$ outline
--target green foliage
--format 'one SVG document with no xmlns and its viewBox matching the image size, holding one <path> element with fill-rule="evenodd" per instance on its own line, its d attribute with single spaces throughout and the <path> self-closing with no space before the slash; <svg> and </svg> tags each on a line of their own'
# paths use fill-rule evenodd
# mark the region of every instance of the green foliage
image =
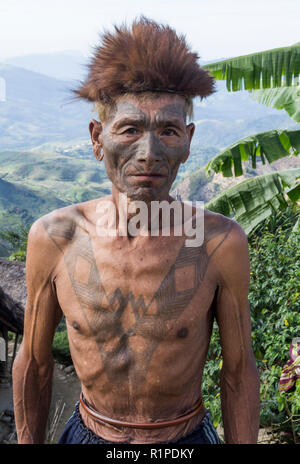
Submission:
<svg viewBox="0 0 300 464">
<path fill-rule="evenodd" d="M 300 176 L 300 168 L 295 168 L 276 172 L 262 176 L 258 176 L 248 179 L 229 189 L 206 204 L 205 208 L 211 211 L 222 214 L 229 217 L 233 217 L 243 228 L 247 235 L 260 223 L 268 217 L 275 211 L 286 209 L 293 202 L 297 201 L 300 196 L 299 184 L 297 180 Z M 286 194 L 289 198 L 288 202 L 284 194 Z"/>
<path fill-rule="evenodd" d="M 55 209 L 66 206 L 68 203 L 58 198 L 51 191 L 44 189 L 38 190 L 36 186 L 26 186 L 24 181 L 20 178 L 18 182 L 10 181 L 1 179 L 1 171 L 0 173 L 0 228 L 14 228 L 33 223 L 35 219 Z M 0 161 L 2 161 L 0 155 Z"/>
<path fill-rule="evenodd" d="M 228 90 L 237 91 L 244 89 L 248 90 L 264 88 L 280 87 L 285 85 L 290 86 L 298 76 L 300 71 L 300 44 L 296 44 L 292 46 L 279 48 L 243 56 L 233 58 L 203 66 L 218 80 L 226 80 Z M 285 79 L 282 79 L 283 75 Z"/>
<path fill-rule="evenodd" d="M 297 122 L 299 118 L 299 86 L 297 81 L 300 70 L 300 43 L 293 46 L 270 50 L 230 59 L 204 66 L 217 79 L 227 81 L 227 89 L 234 91 L 241 90 L 272 89 L 268 91 L 261 91 L 257 98 L 262 103 L 271 105 L 278 109 L 284 108 Z M 206 207 L 211 210 L 232 217 L 238 221 L 248 234 L 261 222 L 269 216 L 273 210 L 283 209 L 288 206 L 282 193 L 286 193 L 292 202 L 297 202 L 300 197 L 300 187 L 298 182 L 292 185 L 281 177 L 282 172 L 272 176 L 263 176 L 241 183 L 210 202 Z M 236 177 L 243 174 L 243 162 L 252 160 L 252 168 L 256 167 L 257 158 L 261 159 L 264 165 L 266 160 L 270 163 L 286 156 L 299 154 L 300 148 L 300 130 L 272 130 L 247 137 L 235 143 L 224 150 L 209 162 L 207 166 L 208 173 L 221 171 L 224 177 L 233 177 L 232 167 Z M 288 175 L 286 170 L 284 177 Z M 283 189 L 288 185 L 289 189 Z"/>
<path fill-rule="evenodd" d="M 219 333 L 217 324 L 214 321 L 212 335 L 210 343 L 208 355 L 203 374 L 203 381 L 202 388 L 204 404 L 207 405 L 212 415 L 213 424 L 216 428 L 221 423 L 222 420 L 220 394 L 220 373 L 222 357 L 221 356 L 221 349 Z"/>
<path fill-rule="evenodd" d="M 25 262 L 26 260 L 26 250 L 22 249 L 21 249 L 16 252 L 14 252 L 10 255 L 8 259 L 12 261 L 18 261 Z"/>
<path fill-rule="evenodd" d="M 261 420 L 263 425 L 278 424 L 293 425 L 290 431 L 292 438 L 295 434 L 295 427 L 292 422 L 291 414 L 295 415 L 297 408 L 300 416 L 299 402 L 300 398 L 296 399 L 294 394 L 278 394 L 278 383 L 281 369 L 289 358 L 289 347 L 293 338 L 299 335 L 300 319 L 300 294 L 299 289 L 300 267 L 300 235 L 296 233 L 290 236 L 290 231 L 287 227 L 287 222 L 283 221 L 275 232 L 270 232 L 267 225 L 262 236 L 256 233 L 250 240 L 251 276 L 249 299 L 252 312 L 253 335 L 253 348 L 261 374 L 261 393 L 262 411 Z M 285 398 L 285 408 L 282 407 L 282 398 Z"/>
<path fill-rule="evenodd" d="M 252 326 L 252 344 L 260 376 L 261 420 L 261 427 L 272 427 L 277 439 L 287 442 L 299 441 L 300 397 L 300 389 L 299 384 L 294 392 L 279 393 L 278 389 L 281 370 L 289 358 L 289 347 L 294 337 L 299 336 L 300 318 L 300 293 L 299 288 L 300 266 L 300 234 L 295 233 L 291 235 L 292 228 L 298 215 L 289 210 L 284 214 L 277 214 L 258 228 L 249 238 L 249 248 L 251 271 L 249 298 Z M 208 360 L 204 373 L 203 389 L 204 399 L 213 415 L 213 421 L 215 425 L 221 423 L 219 377 L 221 362 L 221 353 L 219 336 L 217 325 L 214 325 L 208 356 Z"/>
<path fill-rule="evenodd" d="M 287 112 L 289 116 L 297 122 L 300 123 L 300 86 L 293 86 L 291 87 L 286 87 L 270 89 L 256 90 L 251 93 L 252 98 L 258 102 L 267 106 L 275 108 L 279 110 L 283 109 Z"/>
<path fill-rule="evenodd" d="M 27 243 L 28 228 L 27 228 L 23 226 L 16 230 L 6 230 L 0 231 L 0 237 L 4 240 L 9 243 L 9 245 L 13 248 L 19 248 L 25 243 Z"/>
<path fill-rule="evenodd" d="M 276 398 L 278 406 L 278 410 L 284 414 L 287 418 L 284 422 L 278 425 L 275 429 L 279 430 L 283 430 L 284 436 L 288 437 L 290 442 L 300 444 L 300 379 L 297 379 L 295 389 L 288 392 L 276 392 Z"/>
<path fill-rule="evenodd" d="M 61 363 L 67 365 L 72 364 L 72 359 L 70 354 L 68 338 L 67 334 L 67 330 L 62 330 L 64 331 L 56 331 L 54 337 L 52 348 L 52 352 L 55 359 Z"/>
<path fill-rule="evenodd" d="M 72 364 L 72 359 L 70 354 L 68 338 L 65 317 L 63 317 L 58 325 L 57 329 L 56 329 L 53 341 L 52 348 L 52 353 L 55 359 L 59 362 L 67 365 Z"/>
<path fill-rule="evenodd" d="M 9 260 L 16 261 L 21 261 L 25 262 L 26 258 L 27 242 L 28 237 L 29 227 L 22 226 L 14 230 L 4 230 L 0 231 L 0 238 L 6 242 L 9 248 L 12 252 L 10 256 L 9 255 Z"/>
<path fill-rule="evenodd" d="M 263 164 L 266 164 L 266 159 L 270 163 L 287 156 L 291 154 L 296 155 L 300 152 L 300 130 L 279 130 L 279 129 L 260 133 L 246 137 L 236 142 L 227 148 L 210 160 L 206 167 L 208 174 L 221 172 L 224 177 L 233 177 L 232 167 L 234 170 L 234 176 L 237 177 L 243 175 L 243 163 L 251 160 L 252 168 L 256 168 L 257 159 L 261 160 Z"/>
</svg>

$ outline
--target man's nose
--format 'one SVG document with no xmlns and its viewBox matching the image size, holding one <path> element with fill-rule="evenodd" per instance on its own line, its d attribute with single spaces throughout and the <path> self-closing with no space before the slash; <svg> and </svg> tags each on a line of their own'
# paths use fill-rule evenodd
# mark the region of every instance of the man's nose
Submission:
<svg viewBox="0 0 300 464">
<path fill-rule="evenodd" d="M 140 163 L 145 167 L 152 166 L 162 161 L 162 155 L 161 151 L 160 142 L 152 131 L 147 132 L 140 141 L 139 148 L 137 152 L 136 160 Z"/>
</svg>

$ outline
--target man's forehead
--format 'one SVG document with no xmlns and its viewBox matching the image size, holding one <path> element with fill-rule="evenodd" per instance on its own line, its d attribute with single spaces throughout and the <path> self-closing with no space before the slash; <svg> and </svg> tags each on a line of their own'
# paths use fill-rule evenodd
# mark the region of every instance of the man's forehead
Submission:
<svg viewBox="0 0 300 464">
<path fill-rule="evenodd" d="M 163 96 L 162 98 L 147 98 L 139 99 L 135 97 L 129 97 L 117 100 L 114 114 L 113 112 L 112 118 L 115 122 L 124 118 L 131 118 L 141 120 L 146 122 L 150 120 L 155 120 L 160 121 L 166 119 L 174 118 L 185 121 L 186 114 L 185 109 L 185 103 L 183 98 Z"/>
</svg>

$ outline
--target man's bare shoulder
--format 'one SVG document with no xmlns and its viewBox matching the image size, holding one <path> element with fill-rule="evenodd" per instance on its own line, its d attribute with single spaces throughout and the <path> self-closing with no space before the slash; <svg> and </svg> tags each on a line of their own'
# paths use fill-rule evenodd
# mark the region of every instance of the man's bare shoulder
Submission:
<svg viewBox="0 0 300 464">
<path fill-rule="evenodd" d="M 26 267 L 27 283 L 35 281 L 35 286 L 39 282 L 44 280 L 55 274 L 58 265 L 65 247 L 72 239 L 76 225 L 76 208 L 72 205 L 67 207 L 53 211 L 37 219 L 32 225 L 29 231 L 26 262 Z"/>
<path fill-rule="evenodd" d="M 205 241 L 209 257 L 212 258 L 213 265 L 218 276 L 218 280 L 224 284 L 224 282 L 232 288 L 237 284 L 241 286 L 243 281 L 247 287 L 249 276 L 249 262 L 248 239 L 242 227 L 235 221 L 222 215 L 206 211 L 204 216 L 205 220 Z"/>
<path fill-rule="evenodd" d="M 78 222 L 78 210 L 76 205 L 72 205 L 55 210 L 37 219 L 31 226 L 29 234 L 29 243 L 33 242 L 40 245 L 46 244 L 53 236 L 64 238 L 69 241 L 73 238 L 76 227 L 76 223 Z"/>
<path fill-rule="evenodd" d="M 245 236 L 245 234 L 242 228 L 235 220 L 218 213 L 215 213 L 204 209 L 204 228 L 206 240 L 209 241 L 222 234 L 227 233 L 236 235 Z"/>
<path fill-rule="evenodd" d="M 66 242 L 70 242 L 74 238 L 77 227 L 84 227 L 85 220 L 88 222 L 96 209 L 98 204 L 106 199 L 111 197 L 103 197 L 105 198 L 95 199 L 84 202 L 71 205 L 55 210 L 41 217 L 34 222 L 30 230 L 29 238 L 39 241 L 50 239 L 59 238 L 62 244 L 64 238 Z"/>
<path fill-rule="evenodd" d="M 204 210 L 204 239 L 214 253 L 220 248 L 222 252 L 222 258 L 226 258 L 228 254 L 235 254 L 241 250 L 248 250 L 248 243 L 246 234 L 240 225 L 234 220 L 223 215 L 206 210 Z"/>
</svg>

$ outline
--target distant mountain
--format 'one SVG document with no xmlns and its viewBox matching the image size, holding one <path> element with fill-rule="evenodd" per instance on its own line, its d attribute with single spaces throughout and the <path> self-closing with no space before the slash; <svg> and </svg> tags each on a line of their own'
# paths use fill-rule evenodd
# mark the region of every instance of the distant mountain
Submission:
<svg viewBox="0 0 300 464">
<path fill-rule="evenodd" d="M 92 105 L 85 102 L 75 101 L 71 90 L 78 85 L 78 73 L 75 68 L 76 56 L 69 55 L 69 62 L 60 65 L 59 57 L 55 55 L 56 64 L 53 68 L 52 75 L 58 75 L 60 67 L 64 74 L 70 76 L 74 74 L 74 80 L 65 81 L 23 68 L 0 63 L 0 77 L 6 81 L 6 101 L 0 101 L 0 150 L 27 150 L 46 143 L 68 142 L 77 139 L 88 137 L 88 124 L 90 119 L 96 115 L 92 113 Z M 200 147 L 216 147 L 220 149 L 238 139 L 253 132 L 257 132 L 280 127 L 296 127 L 295 123 L 287 116 L 285 112 L 265 107 L 253 101 L 247 92 L 227 92 L 224 82 L 216 82 L 217 92 L 205 100 L 195 99 L 194 121 L 196 121 L 195 143 Z M 35 56 L 35 68 L 48 72 L 47 67 L 42 65 L 49 58 L 48 54 L 40 57 L 42 63 L 39 68 L 39 55 Z"/>
<path fill-rule="evenodd" d="M 299 128 L 298 124 L 290 118 L 284 110 L 279 111 L 275 109 L 259 104 L 251 98 L 251 94 L 247 91 L 229 92 L 226 89 L 226 83 L 222 81 L 216 81 L 216 92 L 202 102 L 198 99 L 195 100 L 194 117 L 194 121 L 196 125 L 196 129 L 194 137 L 200 146 L 217 146 L 220 150 L 240 139 L 248 135 L 273 129 L 283 128 Z"/>
<path fill-rule="evenodd" d="M 15 66 L 24 68 L 24 69 L 42 74 L 61 80 L 71 81 L 74 80 L 82 80 L 87 72 L 87 58 L 80 51 L 74 50 L 69 51 L 67 50 L 62 52 L 49 53 L 45 54 L 31 54 L 22 56 L 14 57 L 4 60 L 4 63 Z"/>
<path fill-rule="evenodd" d="M 257 119 L 266 116 L 280 114 L 284 115 L 286 113 L 259 104 L 251 98 L 251 94 L 247 91 L 228 92 L 226 88 L 226 81 L 215 81 L 215 87 L 216 91 L 206 99 L 201 100 L 198 98 L 195 99 L 195 120 L 201 119 L 222 120 L 227 122 L 231 121 L 242 120 L 248 121 Z"/>
<path fill-rule="evenodd" d="M 37 153 L 49 153 L 67 156 L 74 158 L 85 159 L 92 159 L 95 163 L 95 159 L 93 154 L 91 140 L 86 138 L 81 139 L 77 139 L 71 140 L 67 142 L 51 142 L 45 143 L 31 149 L 30 152 Z M 102 162 L 101 166 L 104 164 Z"/>
<path fill-rule="evenodd" d="M 13 57 L 4 60 L 3 63 L 8 64 L 42 74 L 61 80 L 65 80 L 69 81 L 76 80 L 83 80 L 88 71 L 87 65 L 89 61 L 89 57 L 84 55 L 83 53 L 77 50 L 63 50 L 65 51 L 40 54 L 29 54 L 21 56 Z M 224 58 L 212 61 L 201 61 L 202 66 L 212 62 L 224 60 Z"/>
<path fill-rule="evenodd" d="M 66 141 L 79 137 L 88 136 L 88 123 L 92 116 L 92 106 L 84 102 L 74 101 L 74 97 L 71 91 L 73 85 L 65 81 L 61 81 L 44 75 L 6 64 L 0 64 L 0 76 L 6 80 L 6 101 L 0 101 L 0 150 L 13 149 L 28 149 L 49 141 Z"/>
<path fill-rule="evenodd" d="M 201 147 L 212 146 L 217 147 L 219 151 L 220 151 L 233 143 L 247 136 L 273 129 L 300 128 L 297 124 L 287 116 L 283 114 L 274 114 L 251 120 L 238 120 L 234 121 L 218 119 L 210 120 L 211 119 L 206 119 L 195 121 L 196 129 L 194 137 L 194 144 Z"/>
</svg>

